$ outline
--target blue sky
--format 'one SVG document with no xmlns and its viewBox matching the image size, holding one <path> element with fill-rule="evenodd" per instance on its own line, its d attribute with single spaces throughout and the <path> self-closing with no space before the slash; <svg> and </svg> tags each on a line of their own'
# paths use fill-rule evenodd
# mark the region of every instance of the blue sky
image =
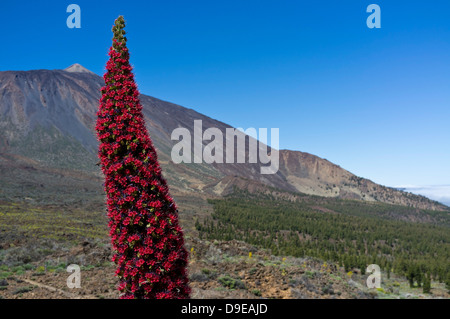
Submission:
<svg viewBox="0 0 450 319">
<path fill-rule="evenodd" d="M 126 19 L 131 60 L 141 92 L 191 108 L 236 127 L 280 128 L 280 147 L 308 152 L 327 159 L 358 175 L 388 186 L 417 186 L 450 185 L 450 4 L 449 0 L 415 1 L 344 0 L 340 1 L 255 1 L 251 0 L 165 1 L 4 1 L 0 2 L 3 28 L 0 55 L 0 70 L 61 69 L 77 62 L 98 74 L 103 74 L 112 37 L 111 28 L 115 18 L 121 13 Z M 68 29 L 66 8 L 71 2 L 81 6 L 81 29 Z M 381 29 L 368 29 L 366 8 L 373 2 L 381 7 Z"/>
</svg>

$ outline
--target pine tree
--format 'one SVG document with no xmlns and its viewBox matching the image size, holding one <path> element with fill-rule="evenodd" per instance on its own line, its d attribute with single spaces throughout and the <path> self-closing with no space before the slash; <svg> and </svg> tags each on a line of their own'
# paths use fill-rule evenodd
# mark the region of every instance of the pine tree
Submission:
<svg viewBox="0 0 450 319">
<path fill-rule="evenodd" d="M 450 292 L 450 273 L 448 273 L 445 280 L 446 288 L 448 291 L 449 294 Z"/>
<path fill-rule="evenodd" d="M 178 211 L 176 205 L 171 197 L 165 180 L 162 175 L 156 152 L 146 128 L 139 98 L 139 94 L 129 60 L 129 52 L 126 45 L 124 17 L 120 16 L 116 19 L 112 30 L 114 34 L 104 77 L 105 82 L 99 107 L 96 130 L 100 142 L 99 153 L 101 167 L 105 177 L 105 191 L 107 195 L 107 205 L 111 240 L 114 251 L 113 261 L 117 264 L 116 274 L 119 279 L 118 288 L 123 299 L 165 298 L 188 298 L 190 293 L 186 269 L 188 254 L 184 247 L 183 233 L 178 221 Z"/>
<path fill-rule="evenodd" d="M 415 276 L 419 289 L 422 285 L 423 281 L 423 275 L 422 271 L 419 266 L 416 266 L 415 269 Z"/>
<path fill-rule="evenodd" d="M 410 288 L 414 288 L 414 280 L 415 274 L 413 269 L 412 266 L 410 266 L 407 271 L 406 275 L 406 279 L 407 278 L 409 282 Z"/>
<path fill-rule="evenodd" d="M 430 293 L 431 291 L 431 280 L 429 275 L 427 274 L 426 274 L 423 281 L 423 293 Z"/>
</svg>

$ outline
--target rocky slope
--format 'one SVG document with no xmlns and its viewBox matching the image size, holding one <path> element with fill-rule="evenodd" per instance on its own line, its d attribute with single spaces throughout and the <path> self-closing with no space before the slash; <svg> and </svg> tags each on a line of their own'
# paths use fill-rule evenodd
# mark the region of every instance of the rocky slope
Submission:
<svg viewBox="0 0 450 319">
<path fill-rule="evenodd" d="M 34 168 L 50 168 L 70 170 L 81 170 L 100 177 L 96 158 L 97 142 L 94 130 L 99 97 L 103 79 L 80 65 L 76 64 L 64 70 L 0 71 L 0 159 L 0 164 L 5 169 L 19 160 Z M 146 95 L 140 95 L 147 126 L 158 153 L 161 164 L 172 189 L 182 193 L 222 195 L 235 183 L 243 183 L 237 177 L 250 181 L 247 186 L 262 187 L 268 186 L 292 192 L 300 192 L 322 196 L 385 202 L 422 208 L 442 210 L 445 206 L 421 196 L 417 196 L 373 183 L 369 180 L 358 177 L 328 161 L 307 153 L 287 150 L 280 150 L 279 171 L 273 175 L 260 175 L 260 164 L 216 164 L 183 164 L 173 164 L 170 156 L 173 145 L 179 141 L 171 141 L 172 130 L 179 127 L 187 128 L 193 137 L 194 127 L 194 120 L 202 120 L 203 130 L 212 127 L 218 128 L 226 137 L 225 130 L 231 126 L 201 114 L 193 110 Z M 33 174 L 33 170 L 29 170 L 29 174 Z M 247 143 L 246 155 L 249 149 Z"/>
<path fill-rule="evenodd" d="M 356 269 L 348 273 L 338 265 L 321 261 L 313 258 L 301 258 L 274 256 L 269 252 L 238 241 L 220 241 L 210 242 L 199 240 L 194 240 L 187 243 L 189 249 L 194 248 L 189 263 L 190 285 L 192 289 L 191 299 L 448 299 L 450 295 L 443 284 L 432 282 L 431 294 L 423 294 L 421 288 L 411 289 L 405 279 L 391 274 L 390 279 L 383 273 L 382 289 L 369 289 L 366 285 L 368 274 L 362 274 Z M 59 248 L 51 254 L 28 263 L 24 266 L 9 267 L 7 272 L 0 268 L 0 299 L 117 299 L 118 295 L 114 264 L 110 263 L 111 253 L 109 243 L 83 241 L 79 245 L 65 249 Z M 75 263 L 80 265 L 82 273 L 80 289 L 69 289 L 66 284 L 68 275 L 65 265 Z"/>
</svg>

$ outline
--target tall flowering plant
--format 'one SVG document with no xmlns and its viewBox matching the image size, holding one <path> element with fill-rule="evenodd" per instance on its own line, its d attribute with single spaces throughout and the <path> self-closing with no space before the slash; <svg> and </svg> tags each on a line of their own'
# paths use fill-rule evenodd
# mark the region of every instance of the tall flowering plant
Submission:
<svg viewBox="0 0 450 319">
<path fill-rule="evenodd" d="M 130 64 L 124 28 L 126 23 L 121 15 L 116 20 L 112 30 L 114 34 L 104 77 L 105 85 L 101 91 L 102 95 L 98 112 L 96 129 L 99 142 L 99 153 L 101 168 L 104 174 L 111 241 L 115 252 L 113 259 L 117 266 L 116 274 L 119 279 L 118 287 L 122 299 L 131 299 L 154 298 L 160 299 L 177 298 L 189 298 L 190 291 L 186 269 L 188 254 L 184 247 L 183 231 L 179 225 L 176 205 L 170 196 L 166 182 L 162 175 L 156 152 L 146 129 L 138 92 Z"/>
</svg>

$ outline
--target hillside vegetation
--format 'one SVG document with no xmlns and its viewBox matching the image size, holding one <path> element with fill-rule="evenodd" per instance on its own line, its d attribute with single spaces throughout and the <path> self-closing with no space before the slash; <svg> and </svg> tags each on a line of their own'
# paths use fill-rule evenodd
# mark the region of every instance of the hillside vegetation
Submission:
<svg viewBox="0 0 450 319">
<path fill-rule="evenodd" d="M 450 268 L 450 213 L 420 210 L 399 206 L 376 203 L 369 204 L 361 201 L 322 199 L 318 202 L 314 197 L 303 197 L 298 200 L 275 200 L 270 195 L 252 194 L 240 191 L 221 199 L 209 200 L 214 207 L 214 213 L 209 217 L 195 223 L 201 238 L 212 240 L 242 240 L 251 244 L 270 249 L 276 255 L 289 255 L 297 257 L 311 256 L 339 263 L 348 271 L 358 268 L 363 274 L 368 264 L 378 264 L 386 273 L 394 272 L 408 277 L 413 285 L 421 286 L 426 274 L 439 281 L 444 282 L 449 280 Z"/>
</svg>

